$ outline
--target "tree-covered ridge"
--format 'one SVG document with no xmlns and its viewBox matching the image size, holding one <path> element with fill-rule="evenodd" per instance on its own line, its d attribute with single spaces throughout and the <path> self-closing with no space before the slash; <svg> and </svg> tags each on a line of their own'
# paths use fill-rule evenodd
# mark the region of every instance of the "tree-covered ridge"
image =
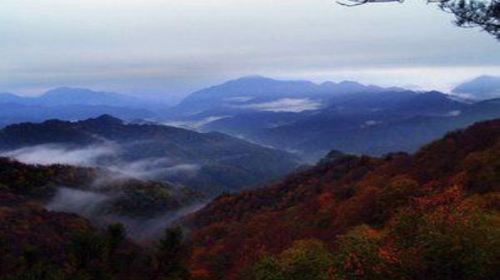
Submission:
<svg viewBox="0 0 500 280">
<path fill-rule="evenodd" d="M 188 219 L 187 223 L 193 228 L 190 266 L 195 276 L 206 279 L 492 279 L 499 273 L 500 241 L 498 203 L 500 183 L 500 119 L 476 124 L 466 130 L 450 133 L 443 139 L 429 144 L 414 155 L 394 154 L 381 158 L 346 156 L 324 161 L 312 169 L 290 176 L 281 183 L 236 195 L 223 195 Z"/>
<path fill-rule="evenodd" d="M 57 191 L 61 187 L 83 191 L 87 191 L 111 197 L 110 201 L 97 211 L 100 215 L 108 214 L 123 215 L 131 217 L 151 217 L 184 207 L 202 198 L 200 195 L 185 188 L 175 187 L 168 184 L 152 181 L 143 181 L 128 177 L 122 174 L 114 173 L 96 168 L 88 168 L 63 165 L 28 165 L 6 158 L 0 158 L 0 188 L 4 196 L 8 193 L 16 195 L 26 201 L 32 200 L 43 203 L 47 203 L 53 198 Z"/>
<path fill-rule="evenodd" d="M 126 166 L 139 173 L 160 170 L 153 174 L 147 174 L 147 178 L 157 181 L 172 182 L 183 185 L 212 197 L 226 191 L 235 192 L 283 176 L 295 169 L 300 163 L 298 158 L 286 152 L 261 146 L 233 137 L 219 133 L 201 133 L 175 127 L 149 123 L 143 124 L 128 123 L 108 115 L 104 115 L 96 118 L 73 122 L 57 120 L 49 120 L 42 123 L 21 123 L 8 126 L 0 130 L 0 152 L 14 152 L 25 149 L 40 150 L 47 148 L 57 148 L 65 151 L 88 150 L 102 153 L 95 156 L 89 165 L 109 168 L 109 166 L 121 167 Z M 145 163 L 152 165 L 144 171 L 133 164 L 140 165 Z"/>
<path fill-rule="evenodd" d="M 499 210 L 500 164 L 500 120 L 478 123 L 466 130 L 450 133 L 443 139 L 430 144 L 414 155 L 397 153 L 381 158 L 351 156 L 333 152 L 315 167 L 291 175 L 282 182 L 237 195 L 223 195 L 201 210 L 183 220 L 184 225 L 190 226 L 186 240 L 179 228 L 166 229 L 158 242 L 140 246 L 127 239 L 126 229 L 119 223 L 101 229 L 93 227 L 89 221 L 76 215 L 45 210 L 40 203 L 47 198 L 36 189 L 50 191 L 52 183 L 65 183 L 68 187 L 76 189 L 95 178 L 98 169 L 63 166 L 31 166 L 5 159 L 1 160 L 0 187 L 0 279 L 227 279 L 276 280 L 301 279 L 494 279 L 498 272 L 500 252 Z"/>
<path fill-rule="evenodd" d="M 105 229 L 98 229 L 91 227 L 88 221 L 73 214 L 50 212 L 34 205 L 18 205 L 14 207 L 6 207 L 0 203 L 0 217 L 2 221 L 0 228 L 0 279 L 9 280 L 34 279 L 38 280 L 101 279 L 128 279 L 132 280 L 169 279 L 188 279 L 189 272 L 183 266 L 186 251 L 182 241 L 182 232 L 178 229 L 167 229 L 159 241 L 146 248 L 138 245 L 126 238 L 126 229 L 120 224 L 111 224 Z"/>
<path fill-rule="evenodd" d="M 0 158 L 0 280 L 38 279 L 49 280 L 84 279 L 162 279 L 173 276 L 185 277 L 189 273 L 183 266 L 183 261 L 185 249 L 182 243 L 183 235 L 179 229 L 166 229 L 157 244 L 151 241 L 149 246 L 140 245 L 128 239 L 129 229 L 120 224 L 111 224 L 103 227 L 95 222 L 108 214 L 111 217 L 148 218 L 184 207 L 200 198 L 197 194 L 162 183 L 142 181 L 124 177 L 112 177 L 109 172 L 94 168 L 84 168 L 61 165 L 41 166 L 23 164 L 6 158 Z M 52 200 L 60 185 L 73 190 L 98 192 L 111 197 L 88 220 L 76 214 L 47 210 L 47 203 Z"/>
</svg>

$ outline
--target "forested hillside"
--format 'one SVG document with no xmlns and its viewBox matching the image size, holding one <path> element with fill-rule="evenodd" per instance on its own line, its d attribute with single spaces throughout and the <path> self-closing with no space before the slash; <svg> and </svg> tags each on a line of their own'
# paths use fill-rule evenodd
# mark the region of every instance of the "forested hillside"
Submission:
<svg viewBox="0 0 500 280">
<path fill-rule="evenodd" d="M 181 184 L 210 196 L 215 196 L 225 191 L 234 192 L 283 176 L 295 169 L 300 163 L 297 157 L 285 152 L 257 145 L 243 140 L 219 133 L 202 133 L 174 127 L 148 123 L 142 124 L 128 123 L 108 115 L 104 115 L 97 118 L 74 122 L 55 120 L 51 120 L 40 123 L 24 123 L 12 125 L 0 130 L 0 153 L 30 163 L 69 163 L 73 165 L 96 166 L 126 173 L 138 178 Z"/>
<path fill-rule="evenodd" d="M 464 131 L 451 132 L 443 139 L 427 145 L 414 155 L 398 153 L 381 158 L 334 155 L 310 170 L 291 175 L 281 183 L 236 195 L 222 196 L 186 220 L 192 229 L 192 254 L 190 264 L 193 273 L 204 279 L 493 279 L 498 273 L 500 250 L 499 210 L 500 168 L 500 120 L 478 123 Z"/>
<path fill-rule="evenodd" d="M 0 279 L 231 279 L 274 280 L 359 279 L 494 279 L 499 272 L 500 240 L 499 190 L 500 186 L 500 119 L 476 124 L 466 130 L 449 133 L 445 138 L 427 145 L 416 154 L 394 153 L 382 158 L 352 156 L 333 151 L 316 166 L 290 175 L 282 182 L 234 195 L 222 195 L 202 209 L 180 220 L 185 236 L 180 228 L 163 229 L 158 242 L 135 242 L 128 239 L 129 228 L 117 223 L 103 227 L 78 215 L 46 210 L 57 185 L 63 184 L 71 189 L 88 190 L 83 187 L 101 171 L 91 168 L 77 168 L 66 166 L 29 166 L 5 159 L 0 160 L 0 251 Z M 100 208 L 128 214 L 147 215 L 135 201 L 147 201 L 148 205 L 164 205 L 172 201 L 144 190 L 168 191 L 169 187 L 133 181 L 101 190 L 106 193 L 120 185 L 124 194 L 122 207 Z"/>
<path fill-rule="evenodd" d="M 164 225 L 158 232 L 152 232 L 147 223 L 138 223 L 162 215 L 171 215 L 175 217 L 175 212 L 200 200 L 200 195 L 184 189 L 174 188 L 167 184 L 149 181 L 142 181 L 95 168 L 84 168 L 61 165 L 42 166 L 28 165 L 4 158 L 0 159 L 0 279 L 5 280 L 31 279 L 42 280 L 84 279 L 163 279 L 167 275 L 187 275 L 180 262 L 181 252 L 173 251 L 181 246 L 181 231 L 173 229 L 165 231 L 165 219 L 155 219 L 158 226 Z M 130 240 L 130 238 L 141 238 L 149 237 L 149 241 L 144 239 L 140 239 L 141 247 Z M 159 244 L 150 242 L 159 239 Z M 125 224 L 113 222 L 123 220 Z M 165 254 L 171 255 L 165 259 Z"/>
</svg>

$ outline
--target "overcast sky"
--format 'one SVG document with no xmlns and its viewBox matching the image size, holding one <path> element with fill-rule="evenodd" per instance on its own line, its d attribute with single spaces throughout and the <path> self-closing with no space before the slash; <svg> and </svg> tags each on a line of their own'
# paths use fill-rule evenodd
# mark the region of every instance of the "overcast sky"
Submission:
<svg viewBox="0 0 500 280">
<path fill-rule="evenodd" d="M 493 37 L 476 29 L 461 29 L 452 25 L 452 17 L 422 0 L 413 0 L 406 3 L 375 4 L 352 8 L 337 5 L 331 0 L 63 0 L 1 0 L 0 5 L 0 90 L 32 95 L 52 87 L 63 86 L 76 86 L 115 91 L 164 99 L 174 99 L 198 88 L 241 76 L 256 74 L 289 79 L 307 79 L 316 81 L 352 79 L 364 82 L 386 85 L 417 86 L 444 90 L 461 81 L 482 74 L 500 75 L 500 45 Z"/>
</svg>

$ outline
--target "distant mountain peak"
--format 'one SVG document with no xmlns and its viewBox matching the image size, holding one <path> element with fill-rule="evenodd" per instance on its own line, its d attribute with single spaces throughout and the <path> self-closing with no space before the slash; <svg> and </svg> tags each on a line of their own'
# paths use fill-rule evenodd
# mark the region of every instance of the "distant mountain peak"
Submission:
<svg viewBox="0 0 500 280">
<path fill-rule="evenodd" d="M 96 93 L 98 92 L 89 89 L 83 88 L 74 87 L 62 86 L 63 87 L 59 87 L 51 89 L 45 92 L 42 96 L 61 95 L 62 94 L 72 94 L 91 93 Z"/>
<path fill-rule="evenodd" d="M 452 90 L 453 93 L 469 98 L 478 99 L 480 100 L 496 98 L 500 97 L 500 77 L 487 75 L 483 75 L 475 78 L 471 80 L 465 82 L 459 85 Z"/>
<path fill-rule="evenodd" d="M 267 77 L 259 75 L 248 75 L 250 76 L 245 76 L 235 79 L 229 80 L 220 85 L 244 84 L 247 83 L 252 83 L 252 84 L 256 83 L 260 83 L 277 82 L 277 80 Z"/>
<path fill-rule="evenodd" d="M 262 83 L 302 83 L 309 84 L 313 85 L 314 83 L 311 82 L 306 80 L 295 80 L 281 79 L 277 79 L 260 75 L 251 75 L 247 76 L 244 76 L 237 79 L 231 80 L 226 83 L 239 83 L 243 82 Z"/>
<path fill-rule="evenodd" d="M 261 75 L 246 75 L 248 76 L 243 76 L 235 80 L 272 80 L 274 79 Z"/>
<path fill-rule="evenodd" d="M 19 102 L 19 101 L 24 99 L 24 98 L 14 94 L 6 92 L 2 92 L 4 93 L 0 93 L 0 103 L 4 103 Z"/>
</svg>

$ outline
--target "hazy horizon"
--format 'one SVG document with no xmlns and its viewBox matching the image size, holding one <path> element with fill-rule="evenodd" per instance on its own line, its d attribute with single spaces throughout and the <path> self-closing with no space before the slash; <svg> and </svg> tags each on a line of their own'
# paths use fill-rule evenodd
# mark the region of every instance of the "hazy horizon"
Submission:
<svg viewBox="0 0 500 280">
<path fill-rule="evenodd" d="M 166 104 L 175 105 L 191 94 L 214 86 L 218 86 L 231 81 L 248 78 L 259 78 L 270 79 L 280 81 L 300 81 L 311 82 L 318 85 L 328 82 L 340 83 L 343 82 L 356 82 L 368 86 L 397 87 L 409 90 L 426 92 L 427 91 L 437 90 L 446 94 L 455 95 L 460 97 L 464 97 L 463 95 L 452 92 L 453 87 L 446 88 L 432 87 L 421 87 L 415 84 L 405 84 L 407 85 L 384 83 L 365 83 L 362 81 L 348 78 L 336 80 L 326 79 L 307 79 L 298 77 L 296 78 L 282 78 L 255 74 L 237 77 L 206 84 L 183 94 L 173 96 L 171 100 L 162 98 L 158 99 Z M 23 97 L 33 98 L 42 96 L 50 91 L 62 89 L 66 88 L 71 89 L 77 89 L 90 90 L 96 92 L 114 93 L 139 98 L 148 101 L 155 99 L 155 96 L 143 96 L 127 92 L 108 90 L 107 88 L 64 85 L 56 86 L 45 89 L 39 89 L 39 91 L 32 91 L 28 94 L 23 94 L 23 92 L 3 91 L 0 90 L 0 93 L 12 94 Z M 469 81 L 480 76 L 485 76 L 500 77 L 486 74 L 482 75 L 479 74 L 468 79 L 462 80 L 452 85 L 454 86 Z"/>
<path fill-rule="evenodd" d="M 329 0 L 300 1 L 280 0 L 203 1 L 189 0 L 178 2 L 163 0 L 140 1 L 136 0 L 93 0 L 75 3 L 59 0 L 47 0 L 42 4 L 29 0 L 4 0 L 0 14 L 0 32 L 2 39 L 0 46 L 0 92 L 10 92 L 30 96 L 60 86 L 81 87 L 171 101 L 176 101 L 193 91 L 239 77 L 258 74 L 278 79 L 299 79 L 317 82 L 350 80 L 385 86 L 398 86 L 446 91 L 457 84 L 480 75 L 500 75 L 500 54 L 496 51 L 498 42 L 494 38 L 478 29 L 459 29 L 452 23 L 453 17 L 422 1 L 376 4 L 353 8 L 342 7 Z"/>
</svg>

